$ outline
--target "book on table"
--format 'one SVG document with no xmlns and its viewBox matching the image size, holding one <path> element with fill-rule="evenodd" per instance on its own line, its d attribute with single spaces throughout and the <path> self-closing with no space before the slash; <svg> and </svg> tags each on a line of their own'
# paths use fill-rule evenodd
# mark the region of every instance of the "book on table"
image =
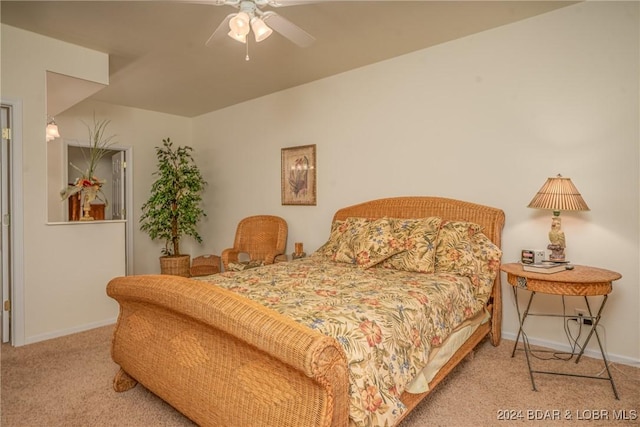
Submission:
<svg viewBox="0 0 640 427">
<path fill-rule="evenodd" d="M 523 270 L 533 272 L 545 274 L 549 274 L 558 272 L 565 271 L 566 267 L 566 263 L 536 263 L 532 264 L 523 264 Z"/>
</svg>

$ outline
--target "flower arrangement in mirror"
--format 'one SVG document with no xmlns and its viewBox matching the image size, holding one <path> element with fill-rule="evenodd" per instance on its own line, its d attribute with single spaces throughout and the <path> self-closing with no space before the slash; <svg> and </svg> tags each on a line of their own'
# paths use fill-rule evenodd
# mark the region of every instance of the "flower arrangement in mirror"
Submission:
<svg viewBox="0 0 640 427">
<path fill-rule="evenodd" d="M 81 174 L 73 183 L 69 185 L 60 192 L 61 198 L 63 201 L 79 193 L 82 206 L 83 214 L 80 221 L 90 221 L 94 219 L 90 214 L 91 208 L 91 203 L 97 199 L 103 202 L 108 207 L 108 201 L 102 190 L 102 186 L 106 183 L 106 180 L 97 178 L 95 174 L 96 169 L 100 161 L 115 143 L 114 139 L 116 135 L 105 136 L 105 131 L 111 120 L 96 120 L 94 113 L 93 126 L 85 124 L 89 133 L 89 138 L 88 157 L 83 150 L 82 152 L 87 164 L 85 170 L 71 163 L 69 164 Z"/>
</svg>

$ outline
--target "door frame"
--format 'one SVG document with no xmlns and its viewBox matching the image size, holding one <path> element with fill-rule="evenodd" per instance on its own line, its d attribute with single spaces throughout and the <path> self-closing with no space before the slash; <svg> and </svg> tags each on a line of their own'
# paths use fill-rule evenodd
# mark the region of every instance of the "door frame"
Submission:
<svg viewBox="0 0 640 427">
<path fill-rule="evenodd" d="M 11 163 L 9 158 L 10 152 L 11 133 L 12 107 L 1 103 L 2 115 L 2 145 L 0 148 L 0 157 L 2 172 L 0 194 L 1 216 L 0 221 L 2 222 L 1 243 L 2 247 L 1 274 L 0 279 L 2 287 L 1 298 L 2 306 L 0 309 L 2 312 L 2 343 L 9 342 L 11 337 L 10 330 L 11 323 L 10 318 L 11 312 L 4 307 L 4 301 L 10 301 L 11 293 L 9 288 L 11 283 L 10 276 L 10 261 L 11 255 L 9 245 L 11 240 L 9 234 L 11 221 L 10 217 L 11 213 L 9 204 L 11 176 L 10 177 Z M 4 135 L 5 128 L 10 135 Z"/>
<path fill-rule="evenodd" d="M 125 152 L 125 183 L 124 185 L 125 191 L 125 269 L 126 275 L 133 275 L 134 257 L 133 245 L 134 231 L 134 222 L 132 214 L 134 212 L 133 203 L 133 147 L 120 147 L 116 145 L 113 149 Z"/>
<path fill-rule="evenodd" d="M 23 122 L 23 106 L 21 100 L 5 98 L 0 98 L 0 103 L 10 107 L 11 115 L 10 120 L 12 131 L 9 161 L 10 167 L 10 227 L 9 231 L 10 235 L 9 250 L 11 254 L 10 283 L 11 305 L 10 320 L 10 343 L 14 346 L 24 345 L 25 330 L 24 319 L 25 315 L 24 308 L 24 222 L 23 175 L 23 138 L 22 134 Z"/>
</svg>

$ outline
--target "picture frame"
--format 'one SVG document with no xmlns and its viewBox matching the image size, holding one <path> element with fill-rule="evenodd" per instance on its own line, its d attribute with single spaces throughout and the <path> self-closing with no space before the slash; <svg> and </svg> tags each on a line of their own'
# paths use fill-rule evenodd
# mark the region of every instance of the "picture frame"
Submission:
<svg viewBox="0 0 640 427">
<path fill-rule="evenodd" d="M 317 174 L 316 161 L 316 144 L 309 145 L 281 148 L 281 195 L 282 205 L 311 205 L 315 206 L 317 202 L 316 189 L 316 178 Z"/>
</svg>

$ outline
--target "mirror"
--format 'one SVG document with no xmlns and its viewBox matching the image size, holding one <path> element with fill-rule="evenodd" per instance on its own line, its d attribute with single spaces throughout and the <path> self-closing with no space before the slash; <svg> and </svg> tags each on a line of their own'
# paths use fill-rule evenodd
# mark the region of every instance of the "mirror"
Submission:
<svg viewBox="0 0 640 427">
<path fill-rule="evenodd" d="M 64 200 L 61 196 L 61 191 L 67 187 L 74 185 L 82 175 L 82 170 L 86 168 L 89 152 L 88 143 L 84 145 L 76 141 L 70 142 L 64 140 L 48 142 L 48 222 L 56 222 L 79 221 L 84 214 L 82 201 L 79 193 Z M 125 219 L 125 181 L 126 150 L 114 148 L 107 150 L 95 169 L 95 176 L 105 181 L 98 193 L 96 199 L 91 202 L 91 216 L 96 220 L 120 220 Z"/>
</svg>

